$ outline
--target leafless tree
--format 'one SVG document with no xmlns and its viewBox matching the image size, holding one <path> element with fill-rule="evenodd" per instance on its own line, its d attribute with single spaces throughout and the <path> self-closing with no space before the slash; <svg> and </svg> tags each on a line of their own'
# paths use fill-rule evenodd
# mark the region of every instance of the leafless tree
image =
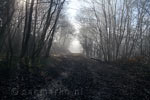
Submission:
<svg viewBox="0 0 150 100">
<path fill-rule="evenodd" d="M 149 17 L 150 17 L 148 9 L 149 1 L 147 0 L 137 0 L 139 1 L 133 0 L 101 0 L 103 1 L 95 0 L 91 0 L 89 4 L 88 2 L 89 7 L 83 8 L 85 12 L 81 12 L 79 17 L 78 18 L 81 23 L 83 31 L 83 33 L 81 30 L 81 34 L 85 34 L 86 35 L 82 35 L 81 40 L 86 40 L 90 41 L 91 37 L 92 39 L 91 43 L 95 45 L 92 46 L 96 46 L 89 52 L 96 52 L 92 50 L 96 48 L 97 48 L 99 52 L 97 52 L 96 57 L 98 57 L 103 60 L 108 61 L 113 61 L 121 58 L 125 58 L 125 59 L 129 58 L 133 56 L 139 56 L 147 55 L 146 51 L 149 52 L 148 47 L 148 39 L 149 37 L 147 33 L 149 32 Z M 83 43 L 83 47 L 87 44 L 87 47 L 90 46 L 92 45 L 85 43 L 88 41 L 84 41 Z M 86 50 L 88 48 L 83 48 Z"/>
</svg>

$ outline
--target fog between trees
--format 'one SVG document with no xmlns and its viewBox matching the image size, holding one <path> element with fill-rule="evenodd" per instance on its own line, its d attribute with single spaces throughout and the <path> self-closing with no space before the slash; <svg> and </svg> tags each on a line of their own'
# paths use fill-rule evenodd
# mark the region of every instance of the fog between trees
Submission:
<svg viewBox="0 0 150 100">
<path fill-rule="evenodd" d="M 113 61 L 119 59 L 126 59 L 137 56 L 143 56 L 149 59 L 150 55 L 150 4 L 149 0 L 83 0 L 83 6 L 86 5 L 86 6 L 81 8 L 78 12 L 76 18 L 80 24 L 81 27 L 78 34 L 79 40 L 83 48 L 83 54 L 89 57 L 94 57 L 106 61 Z M 66 13 L 67 8 L 66 7 L 70 1 L 60 0 L 0 0 L 0 21 L 1 25 L 0 30 L 0 55 L 6 57 L 9 61 L 14 55 L 22 59 L 27 57 L 31 59 L 42 56 L 47 57 L 54 52 L 50 52 L 53 44 L 55 52 L 59 48 L 63 49 L 65 52 L 69 46 L 75 35 L 75 29 L 68 19 L 69 19 Z"/>
<path fill-rule="evenodd" d="M 80 31 L 80 40 L 84 49 L 84 54 L 90 57 L 95 57 L 105 61 L 113 61 L 119 59 L 128 59 L 132 57 L 139 56 L 144 56 L 149 58 L 150 56 L 150 1 L 148 0 L 84 0 L 86 6 L 81 9 L 77 18 L 80 22 L 82 27 Z"/>
</svg>

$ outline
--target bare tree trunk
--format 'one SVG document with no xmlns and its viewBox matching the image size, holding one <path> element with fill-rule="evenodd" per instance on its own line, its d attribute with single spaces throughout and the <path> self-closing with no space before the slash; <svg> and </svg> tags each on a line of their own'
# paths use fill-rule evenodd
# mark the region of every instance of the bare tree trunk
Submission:
<svg viewBox="0 0 150 100">
<path fill-rule="evenodd" d="M 28 4 L 26 0 L 26 16 L 25 25 L 23 39 L 22 44 L 22 48 L 20 56 L 22 58 L 26 55 L 28 48 L 28 43 L 30 38 L 31 32 L 32 19 L 33 9 L 34 4 L 34 0 L 32 0 L 31 3 L 29 11 L 29 14 L 28 11 Z"/>
</svg>

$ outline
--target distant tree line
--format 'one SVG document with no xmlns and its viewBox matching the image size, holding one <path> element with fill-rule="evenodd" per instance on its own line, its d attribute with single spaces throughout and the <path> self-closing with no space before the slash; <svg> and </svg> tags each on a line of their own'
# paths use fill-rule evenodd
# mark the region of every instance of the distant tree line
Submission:
<svg viewBox="0 0 150 100">
<path fill-rule="evenodd" d="M 81 24 L 80 36 L 80 40 L 84 50 L 84 54 L 90 57 L 95 57 L 105 61 L 114 61 L 118 59 L 126 59 L 137 56 L 143 56 L 149 59 L 150 59 L 150 1 L 148 0 L 84 0 L 87 6 L 81 9 L 77 18 Z"/>
</svg>

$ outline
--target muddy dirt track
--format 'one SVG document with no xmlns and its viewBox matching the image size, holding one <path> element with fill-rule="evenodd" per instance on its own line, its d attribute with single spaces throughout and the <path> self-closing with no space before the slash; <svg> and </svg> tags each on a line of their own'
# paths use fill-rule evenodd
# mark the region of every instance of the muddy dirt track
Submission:
<svg viewBox="0 0 150 100">
<path fill-rule="evenodd" d="M 81 55 L 56 55 L 47 59 L 42 59 L 40 63 L 34 66 L 30 66 L 20 65 L 21 70 L 16 70 L 15 65 L 10 68 L 6 68 L 5 63 L 1 63 L 0 75 L 1 73 L 0 82 L 0 90 L 1 100 L 150 100 L 150 66 L 139 64 L 125 64 L 121 63 L 116 65 L 117 64 L 110 64 L 99 61 L 89 58 L 87 58 Z"/>
<path fill-rule="evenodd" d="M 53 64 L 49 65 L 48 63 L 45 70 L 49 73 L 47 80 L 51 80 L 47 82 L 47 87 L 44 88 L 52 91 L 47 95 L 42 96 L 46 98 L 51 98 L 51 100 L 150 100 L 150 68 L 144 66 L 138 65 L 112 65 L 90 59 L 83 56 L 77 55 L 67 55 L 69 56 L 64 56 L 56 57 Z"/>
</svg>

